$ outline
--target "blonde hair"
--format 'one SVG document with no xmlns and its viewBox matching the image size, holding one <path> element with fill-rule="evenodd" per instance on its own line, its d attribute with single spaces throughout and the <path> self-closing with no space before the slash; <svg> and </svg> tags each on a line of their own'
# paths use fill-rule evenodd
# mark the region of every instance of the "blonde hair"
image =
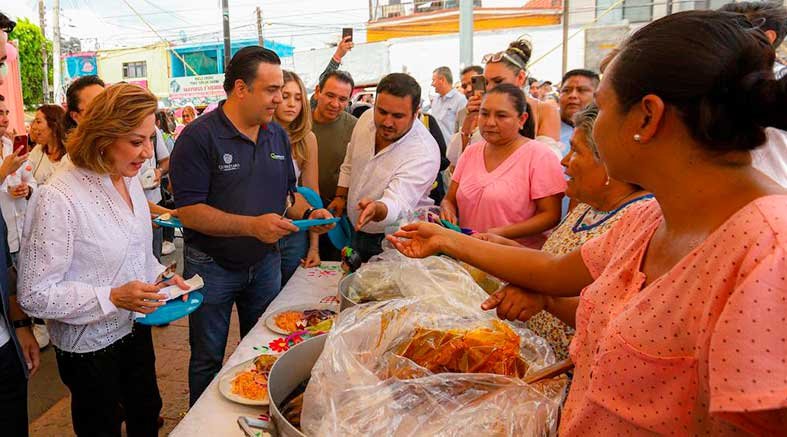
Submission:
<svg viewBox="0 0 787 437">
<path fill-rule="evenodd" d="M 191 113 L 192 118 L 195 119 L 197 118 L 197 113 L 196 108 L 192 105 L 188 105 L 184 107 L 183 108 L 181 114 L 181 120 L 186 113 L 187 112 Z"/>
<path fill-rule="evenodd" d="M 156 112 L 158 106 L 157 99 L 151 92 L 136 85 L 121 83 L 110 86 L 100 93 L 88 106 L 81 121 L 69 136 L 66 146 L 70 159 L 75 166 L 93 171 L 100 174 L 107 174 L 111 172 L 113 163 L 106 152 L 120 138 L 127 135 L 140 125 L 145 118 Z"/>
<path fill-rule="evenodd" d="M 283 72 L 284 85 L 291 82 L 296 82 L 300 88 L 302 108 L 300 113 L 291 123 L 287 124 L 276 118 L 277 122 L 284 127 L 288 134 L 290 141 L 295 152 L 294 156 L 297 160 L 308 161 L 309 157 L 305 138 L 312 130 L 312 120 L 311 109 L 304 84 L 300 78 L 296 73 L 285 70 Z"/>
</svg>

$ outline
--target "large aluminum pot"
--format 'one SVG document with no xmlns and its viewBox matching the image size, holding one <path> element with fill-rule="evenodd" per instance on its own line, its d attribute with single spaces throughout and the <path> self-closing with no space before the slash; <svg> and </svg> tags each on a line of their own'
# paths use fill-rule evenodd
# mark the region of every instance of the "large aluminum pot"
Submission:
<svg viewBox="0 0 787 437">
<path fill-rule="evenodd" d="M 296 345 L 283 354 L 274 364 L 270 372 L 268 380 L 268 391 L 270 402 L 270 413 L 276 425 L 279 437 L 306 437 L 299 431 L 285 419 L 280 410 L 281 404 L 301 383 L 310 377 L 312 368 L 323 350 L 327 335 L 319 335 Z"/>
</svg>

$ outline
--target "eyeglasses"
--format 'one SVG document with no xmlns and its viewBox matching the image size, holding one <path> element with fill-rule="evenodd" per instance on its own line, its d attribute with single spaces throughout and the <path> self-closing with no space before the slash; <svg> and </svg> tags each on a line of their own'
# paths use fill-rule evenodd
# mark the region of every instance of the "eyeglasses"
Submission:
<svg viewBox="0 0 787 437">
<path fill-rule="evenodd" d="M 483 64 L 492 63 L 496 63 L 505 60 L 518 67 L 523 70 L 526 70 L 526 68 L 521 61 L 512 56 L 506 51 L 501 52 L 486 54 L 482 59 Z"/>
</svg>

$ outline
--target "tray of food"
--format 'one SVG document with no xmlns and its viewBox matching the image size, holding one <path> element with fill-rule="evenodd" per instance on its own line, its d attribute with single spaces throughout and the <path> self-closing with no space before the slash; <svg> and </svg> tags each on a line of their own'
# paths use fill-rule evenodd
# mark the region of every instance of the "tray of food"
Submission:
<svg viewBox="0 0 787 437">
<path fill-rule="evenodd" d="M 264 324 L 273 331 L 280 334 L 287 335 L 319 325 L 324 326 L 326 321 L 335 319 L 338 313 L 338 307 L 334 304 L 301 304 L 280 309 L 274 312 L 267 317 Z"/>
<path fill-rule="evenodd" d="M 271 369 L 278 357 L 273 355 L 261 355 L 235 366 L 226 371 L 220 378 L 218 387 L 221 394 L 227 399 L 237 403 L 248 405 L 269 405 L 268 388 L 268 378 Z"/>
</svg>

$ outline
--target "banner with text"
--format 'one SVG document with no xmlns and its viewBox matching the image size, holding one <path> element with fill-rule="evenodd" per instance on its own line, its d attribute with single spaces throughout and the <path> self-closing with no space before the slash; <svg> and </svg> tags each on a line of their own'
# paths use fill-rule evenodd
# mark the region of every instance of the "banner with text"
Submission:
<svg viewBox="0 0 787 437">
<path fill-rule="evenodd" d="M 225 98 L 226 94 L 223 88 L 224 74 L 214 74 L 212 75 L 207 75 L 183 77 L 174 77 L 169 79 L 169 86 L 170 90 L 169 99 L 170 106 L 175 107 L 180 107 L 188 105 L 197 106 L 204 106 L 221 100 Z"/>
</svg>

